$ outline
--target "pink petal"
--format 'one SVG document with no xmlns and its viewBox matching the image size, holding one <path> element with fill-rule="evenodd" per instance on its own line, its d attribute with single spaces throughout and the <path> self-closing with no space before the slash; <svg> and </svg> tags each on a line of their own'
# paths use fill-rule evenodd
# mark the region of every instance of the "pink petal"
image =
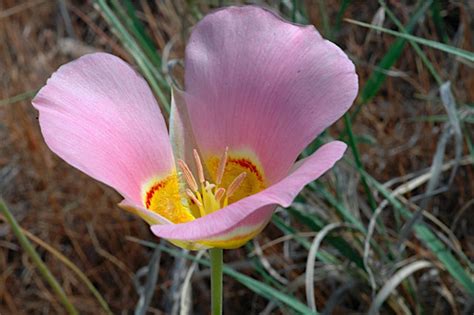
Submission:
<svg viewBox="0 0 474 315">
<path fill-rule="evenodd" d="M 43 87 L 33 101 L 33 105 L 39 112 L 39 121 L 44 138 L 50 149 L 67 162 L 90 176 L 112 187 L 134 202 L 142 204 L 141 191 L 142 185 L 153 176 L 167 175 L 174 167 L 171 147 L 165 123 L 154 97 L 145 80 L 141 77 L 126 63 L 117 57 L 102 52 L 85 56 L 63 66 L 47 81 L 47 85 Z"/>
<path fill-rule="evenodd" d="M 188 223 L 172 225 L 153 225 L 151 228 L 154 234 L 163 238 L 174 240 L 199 241 L 209 245 L 213 242 L 225 242 L 260 230 L 267 224 L 276 205 L 289 206 L 298 193 L 305 185 L 319 177 L 334 165 L 342 156 L 346 148 L 345 143 L 334 141 L 323 146 L 311 156 L 302 161 L 297 169 L 280 181 L 259 193 L 243 199 L 209 215 L 200 218 Z M 222 247 L 228 248 L 224 244 Z"/>
<path fill-rule="evenodd" d="M 211 152 L 220 156 L 226 146 L 232 149 L 251 149 L 258 155 L 270 184 L 286 175 L 299 154 L 315 137 L 347 111 L 357 94 L 358 81 L 354 66 L 342 50 L 334 44 L 322 38 L 313 26 L 301 26 L 286 22 L 271 12 L 255 6 L 228 7 L 210 14 L 197 24 L 193 31 L 186 50 L 185 79 L 187 104 L 198 144 L 203 152 Z"/>
<path fill-rule="evenodd" d="M 149 224 L 151 225 L 156 224 L 172 224 L 171 222 L 162 216 L 141 206 L 136 204 L 132 201 L 125 199 L 119 203 L 119 207 L 130 212 L 135 215 L 139 216 Z M 183 241 L 172 241 L 173 244 L 179 247 L 190 250 L 197 250 L 206 249 L 210 246 L 193 242 Z"/>
</svg>

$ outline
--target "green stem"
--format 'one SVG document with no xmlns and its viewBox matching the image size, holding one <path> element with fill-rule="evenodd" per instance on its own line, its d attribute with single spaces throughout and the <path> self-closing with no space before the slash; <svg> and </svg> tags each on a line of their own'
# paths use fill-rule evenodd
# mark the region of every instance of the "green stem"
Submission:
<svg viewBox="0 0 474 315">
<path fill-rule="evenodd" d="M 213 248 L 209 250 L 211 266 L 211 291 L 212 315 L 222 315 L 222 284 L 223 262 L 223 250 L 218 248 Z"/>
<path fill-rule="evenodd" d="M 61 302 L 67 311 L 67 313 L 75 315 L 79 313 L 69 300 L 66 295 L 62 288 L 38 254 L 32 245 L 22 231 L 16 220 L 8 209 L 2 198 L 0 198 L 0 212 L 5 218 L 11 227 L 13 232 L 18 239 L 20 244 L 32 260 L 45 280 L 46 280 L 53 290 L 58 296 Z"/>
</svg>

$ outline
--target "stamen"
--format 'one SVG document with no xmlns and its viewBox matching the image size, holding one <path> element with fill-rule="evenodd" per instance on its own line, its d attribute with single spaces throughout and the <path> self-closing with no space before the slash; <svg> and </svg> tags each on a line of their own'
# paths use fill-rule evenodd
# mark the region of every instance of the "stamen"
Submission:
<svg viewBox="0 0 474 315">
<path fill-rule="evenodd" d="M 215 193 L 215 197 L 218 203 L 219 202 L 220 202 L 225 193 L 226 190 L 223 188 L 221 187 L 217 189 Z"/>
<path fill-rule="evenodd" d="M 198 190 L 198 186 L 194 177 L 192 173 L 187 165 L 182 159 L 178 160 L 178 164 L 182 171 L 185 179 L 188 185 L 192 190 L 192 191 L 196 191 Z"/>
<path fill-rule="evenodd" d="M 219 185 L 221 184 L 227 162 L 228 154 L 228 147 L 226 147 L 224 152 L 219 162 L 218 170 L 217 173 L 216 184 Z"/>
<path fill-rule="evenodd" d="M 186 194 L 187 194 L 189 198 L 191 198 L 194 203 L 200 208 L 202 207 L 202 204 L 197 198 L 192 191 L 188 188 L 186 190 Z"/>
<path fill-rule="evenodd" d="M 243 172 L 234 179 L 229 186 L 227 190 L 227 197 L 229 197 L 233 195 L 237 190 L 240 186 L 244 180 L 246 178 L 247 174 L 246 172 Z"/>
<path fill-rule="evenodd" d="M 193 151 L 196 166 L 198 173 L 199 182 L 202 184 L 205 181 L 203 168 L 201 160 L 199 154 L 195 148 Z"/>
</svg>

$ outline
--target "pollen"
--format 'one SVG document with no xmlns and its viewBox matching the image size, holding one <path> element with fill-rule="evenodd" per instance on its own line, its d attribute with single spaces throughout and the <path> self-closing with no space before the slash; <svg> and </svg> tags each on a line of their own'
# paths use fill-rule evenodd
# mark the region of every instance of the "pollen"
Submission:
<svg viewBox="0 0 474 315">
<path fill-rule="evenodd" d="M 175 172 L 164 178 L 151 180 L 146 187 L 144 195 L 144 204 L 146 208 L 160 215 L 173 223 L 183 223 L 191 221 L 195 219 L 186 206 L 182 201 L 180 190 L 178 174 Z"/>
</svg>

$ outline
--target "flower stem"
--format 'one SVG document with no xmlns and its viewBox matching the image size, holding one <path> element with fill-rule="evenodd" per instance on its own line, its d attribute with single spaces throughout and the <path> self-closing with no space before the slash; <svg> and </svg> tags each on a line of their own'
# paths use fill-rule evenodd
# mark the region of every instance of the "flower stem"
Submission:
<svg viewBox="0 0 474 315">
<path fill-rule="evenodd" d="M 223 250 L 218 248 L 213 248 L 209 250 L 210 255 L 211 269 L 211 291 L 212 315 L 222 315 L 222 287 L 223 257 Z"/>
<path fill-rule="evenodd" d="M 15 219 L 1 198 L 0 199 L 0 213 L 4 216 L 6 220 L 9 224 L 13 232 L 18 239 L 20 244 L 32 260 L 45 280 L 46 280 L 53 290 L 58 296 L 61 302 L 65 308 L 68 314 L 76 315 L 79 313 L 69 300 L 66 295 L 62 288 L 38 254 L 23 232 Z"/>
</svg>

